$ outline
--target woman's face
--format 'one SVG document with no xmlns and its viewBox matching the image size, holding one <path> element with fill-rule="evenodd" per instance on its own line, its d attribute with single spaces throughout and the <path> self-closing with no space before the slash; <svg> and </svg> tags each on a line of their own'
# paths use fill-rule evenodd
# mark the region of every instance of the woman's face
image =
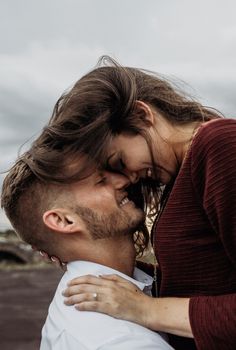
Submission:
<svg viewBox="0 0 236 350">
<path fill-rule="evenodd" d="M 153 165 L 149 148 L 147 143 L 144 137 L 140 135 L 121 134 L 114 137 L 112 141 L 107 162 L 109 167 L 113 170 L 121 173 L 129 177 L 132 182 L 137 182 L 141 178 L 155 178 L 155 174 L 153 170 Z M 157 137 L 152 138 L 152 135 L 150 134 L 152 144 L 153 144 L 153 155 L 154 159 L 155 169 L 157 176 L 157 180 L 162 184 L 167 184 L 176 173 L 177 169 L 176 159 L 173 151 L 170 145 L 162 139 L 157 140 Z M 152 142 L 153 138 L 155 143 Z"/>
</svg>

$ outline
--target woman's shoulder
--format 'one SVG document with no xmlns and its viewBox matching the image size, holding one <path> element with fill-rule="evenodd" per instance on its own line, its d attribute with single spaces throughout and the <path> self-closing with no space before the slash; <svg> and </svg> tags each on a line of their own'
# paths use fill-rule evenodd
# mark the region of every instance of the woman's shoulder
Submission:
<svg viewBox="0 0 236 350">
<path fill-rule="evenodd" d="M 214 119 L 209 121 L 202 124 L 199 129 L 199 133 L 202 135 L 209 134 L 220 134 L 225 132 L 234 131 L 235 131 L 236 127 L 236 119 L 228 118 L 217 118 L 219 119 Z"/>
<path fill-rule="evenodd" d="M 211 146 L 218 145 L 218 146 L 226 144 L 233 141 L 236 145 L 236 119 L 224 118 L 218 118 L 220 119 L 215 119 L 208 122 L 204 123 L 200 126 L 198 131 L 195 136 L 192 144 L 193 148 L 198 148 L 202 149 L 211 148 Z"/>
<path fill-rule="evenodd" d="M 198 192 L 204 191 L 206 184 L 208 184 L 208 189 L 212 186 L 218 186 L 225 190 L 229 184 L 233 182 L 236 177 L 236 119 L 231 119 L 222 118 L 213 120 L 202 125 L 199 129 L 193 140 L 190 151 L 189 162 L 189 166 L 191 170 L 192 183 L 193 183 Z"/>
</svg>

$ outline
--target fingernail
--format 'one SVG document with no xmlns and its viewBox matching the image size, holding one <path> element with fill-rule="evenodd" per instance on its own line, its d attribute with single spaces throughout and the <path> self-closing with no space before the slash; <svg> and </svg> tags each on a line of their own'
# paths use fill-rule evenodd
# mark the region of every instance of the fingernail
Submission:
<svg viewBox="0 0 236 350">
<path fill-rule="evenodd" d="M 46 255 L 41 251 L 39 251 L 40 255 L 44 257 Z"/>
<path fill-rule="evenodd" d="M 53 257 L 50 258 L 52 262 L 56 262 L 57 260 Z"/>
</svg>

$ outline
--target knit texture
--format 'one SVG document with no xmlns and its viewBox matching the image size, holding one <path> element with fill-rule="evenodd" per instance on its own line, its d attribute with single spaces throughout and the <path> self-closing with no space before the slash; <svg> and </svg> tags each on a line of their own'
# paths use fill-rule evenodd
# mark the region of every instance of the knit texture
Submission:
<svg viewBox="0 0 236 350">
<path fill-rule="evenodd" d="M 230 119 L 218 119 L 202 125 L 194 139 L 177 177 L 174 185 L 162 214 L 155 226 L 154 235 L 154 249 L 162 274 L 160 285 L 160 297 L 191 297 L 189 311 L 190 321 L 195 341 L 189 340 L 179 337 L 170 336 L 172 346 L 177 349 L 222 350 L 236 349 L 236 212 L 236 120 Z M 184 345 L 185 340 L 189 345 Z"/>
</svg>

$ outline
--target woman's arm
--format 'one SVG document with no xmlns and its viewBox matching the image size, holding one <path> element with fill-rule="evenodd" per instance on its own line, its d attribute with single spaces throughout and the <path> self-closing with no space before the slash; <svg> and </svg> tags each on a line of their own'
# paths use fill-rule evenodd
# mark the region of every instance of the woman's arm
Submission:
<svg viewBox="0 0 236 350">
<path fill-rule="evenodd" d="M 69 286 L 63 295 L 67 297 L 65 303 L 72 306 L 74 303 L 76 308 L 81 311 L 93 311 L 105 313 L 117 318 L 125 319 L 139 324 L 153 330 L 166 332 L 186 337 L 193 337 L 190 325 L 189 316 L 189 298 L 153 298 L 146 295 L 135 285 L 116 275 L 111 275 L 102 277 L 88 276 L 80 277 L 71 281 Z M 96 294 L 96 300 L 94 297 Z"/>
<path fill-rule="evenodd" d="M 236 294 L 226 294 L 228 295 L 210 296 L 204 296 L 192 297 L 190 300 L 190 320 L 193 331 L 193 333 L 198 349 L 223 350 L 221 349 L 233 350 L 235 349 L 236 339 Z"/>
<path fill-rule="evenodd" d="M 236 260 L 236 154 L 236 121 L 232 119 L 221 119 L 208 124 L 202 130 L 201 134 L 194 140 L 192 148 L 192 166 L 191 171 L 193 187 L 208 220 L 214 230 L 219 242 L 219 256 L 215 266 L 220 272 L 224 271 L 225 279 L 216 275 L 218 280 L 219 290 L 222 289 L 221 295 L 216 295 L 215 289 L 209 290 L 209 296 L 199 296 L 191 297 L 190 301 L 189 314 L 191 326 L 198 349 L 220 350 L 227 349 L 235 349 L 236 339 L 236 296 L 235 292 Z M 209 278 L 207 275 L 202 277 Z"/>
</svg>

